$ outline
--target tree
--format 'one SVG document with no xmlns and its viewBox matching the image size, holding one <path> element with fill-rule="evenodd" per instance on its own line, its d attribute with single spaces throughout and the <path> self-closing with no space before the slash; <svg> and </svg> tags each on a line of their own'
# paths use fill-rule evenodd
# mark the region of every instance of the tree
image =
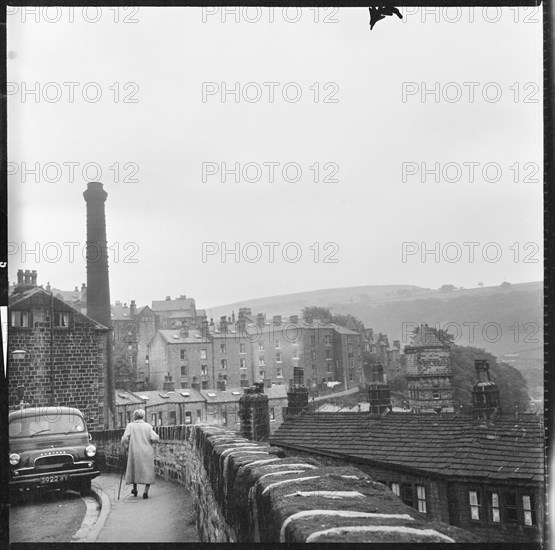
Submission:
<svg viewBox="0 0 555 550">
<path fill-rule="evenodd" d="M 316 306 L 309 306 L 302 309 L 302 318 L 308 323 L 312 323 L 316 319 L 320 319 L 324 324 L 333 323 L 349 328 L 354 331 L 363 334 L 365 330 L 364 323 L 359 319 L 353 315 L 349 314 L 332 314 L 329 308 Z"/>
<path fill-rule="evenodd" d="M 319 319 L 325 323 L 332 323 L 332 314 L 329 308 L 323 307 L 313 306 L 309 306 L 302 309 L 302 316 L 304 320 L 308 323 L 312 323 L 314 319 Z"/>
<path fill-rule="evenodd" d="M 478 282 L 477 285 L 478 286 L 482 288 L 484 287 L 484 283 L 482 282 Z"/>
<path fill-rule="evenodd" d="M 452 291 L 456 289 L 456 288 L 454 285 L 450 284 L 445 284 L 441 286 L 439 290 L 444 291 Z"/>
<path fill-rule="evenodd" d="M 117 389 L 122 389 L 133 390 L 135 385 L 136 377 L 136 372 L 134 360 L 134 353 L 128 349 L 128 343 L 121 341 L 116 344 L 112 355 L 112 359 L 115 385 Z"/>
</svg>

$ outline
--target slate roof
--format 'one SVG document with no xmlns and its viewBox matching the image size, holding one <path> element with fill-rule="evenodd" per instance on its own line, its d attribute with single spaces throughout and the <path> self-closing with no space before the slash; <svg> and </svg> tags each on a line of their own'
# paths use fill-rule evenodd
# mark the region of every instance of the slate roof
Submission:
<svg viewBox="0 0 555 550">
<path fill-rule="evenodd" d="M 182 311 L 189 310 L 194 308 L 194 299 L 177 299 L 173 300 L 152 301 L 151 309 L 156 312 L 165 311 Z"/>
<path fill-rule="evenodd" d="M 200 392 L 205 399 L 207 403 L 238 402 L 241 396 L 244 395 L 244 388 L 235 388 L 227 387 L 225 393 L 218 389 L 200 390 Z M 275 399 L 287 399 L 287 387 L 284 385 L 274 385 L 269 388 L 264 388 L 264 392 L 270 400 Z M 212 398 L 207 394 L 215 394 Z"/>
<path fill-rule="evenodd" d="M 116 321 L 123 320 L 130 320 L 134 319 L 130 313 L 130 308 L 127 304 L 126 306 L 120 304 L 118 305 L 111 305 L 111 319 Z M 148 308 L 148 306 L 141 306 L 136 308 L 135 319 L 140 316 L 142 312 Z"/>
<path fill-rule="evenodd" d="M 115 391 L 116 395 L 116 406 L 133 405 L 144 405 L 145 401 L 139 397 L 135 394 L 124 390 L 119 389 Z"/>
<path fill-rule="evenodd" d="M 204 402 L 205 400 L 199 391 L 192 389 L 177 389 L 173 392 L 171 392 L 160 390 L 138 391 L 134 392 L 134 395 L 142 400 L 142 403 L 149 407 L 171 403 L 181 403 Z M 147 397 L 148 399 L 144 401 L 143 396 Z M 169 397 L 162 397 L 162 395 L 166 395 Z M 189 394 L 187 397 L 182 394 Z"/>
<path fill-rule="evenodd" d="M 188 337 L 181 333 L 179 329 L 168 329 L 166 330 L 159 330 L 158 332 L 167 343 L 173 344 L 196 343 L 205 343 L 209 342 L 205 337 L 203 340 L 201 332 L 202 331 L 191 329 L 188 330 Z"/>
<path fill-rule="evenodd" d="M 24 291 L 13 294 L 8 297 L 8 307 L 12 309 L 15 305 L 17 310 L 29 299 L 31 305 L 44 305 L 46 301 L 50 302 L 52 294 L 41 287 L 37 286 Z M 64 310 L 64 307 L 75 312 L 95 326 L 95 328 L 105 331 L 109 329 L 100 323 L 84 314 L 69 303 L 59 298 L 54 293 L 53 300 L 58 309 Z"/>
<path fill-rule="evenodd" d="M 471 478 L 483 481 L 503 480 L 516 482 L 541 483 L 544 478 L 543 430 L 538 415 L 522 414 L 518 420 L 509 415 L 500 415 L 487 427 L 469 417 L 458 417 L 454 415 L 421 415 L 389 414 L 382 418 L 364 413 L 346 413 L 338 414 L 322 413 L 306 413 L 300 416 L 286 419 L 270 439 L 272 445 L 357 458 L 372 463 L 390 464 L 440 475 Z"/>
</svg>

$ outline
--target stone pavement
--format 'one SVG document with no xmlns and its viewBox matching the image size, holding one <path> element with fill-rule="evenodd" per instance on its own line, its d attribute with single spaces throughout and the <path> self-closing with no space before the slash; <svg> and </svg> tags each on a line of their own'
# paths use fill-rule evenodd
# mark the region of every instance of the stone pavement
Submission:
<svg viewBox="0 0 555 550">
<path fill-rule="evenodd" d="M 111 505 L 110 512 L 95 542 L 199 542 L 192 506 L 192 500 L 189 495 L 186 488 L 178 484 L 157 479 L 155 484 L 150 487 L 148 499 L 144 500 L 142 496 L 144 485 L 138 485 L 138 496 L 134 497 L 131 493 L 132 486 L 125 486 L 125 481 L 122 482 L 120 498 L 118 500 L 119 475 L 108 473 L 104 473 L 93 480 L 93 490 L 98 493 L 103 492 L 108 498 Z"/>
</svg>

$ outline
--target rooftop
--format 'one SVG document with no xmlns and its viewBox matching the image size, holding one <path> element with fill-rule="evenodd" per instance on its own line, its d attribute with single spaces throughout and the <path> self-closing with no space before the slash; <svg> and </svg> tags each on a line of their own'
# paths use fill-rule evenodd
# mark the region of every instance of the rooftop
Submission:
<svg viewBox="0 0 555 550">
<path fill-rule="evenodd" d="M 324 413 L 320 414 L 308 413 L 285 420 L 271 438 L 271 444 L 319 453 L 358 459 L 364 462 L 394 465 L 441 475 L 470 477 L 482 480 L 503 480 L 542 483 L 544 478 L 543 437 L 544 433 L 538 415 L 523 414 L 517 419 L 510 415 L 501 415 L 487 426 L 471 418 L 453 415 L 425 415 L 389 414 L 382 418 L 374 415 L 347 412 L 340 414 Z"/>
</svg>

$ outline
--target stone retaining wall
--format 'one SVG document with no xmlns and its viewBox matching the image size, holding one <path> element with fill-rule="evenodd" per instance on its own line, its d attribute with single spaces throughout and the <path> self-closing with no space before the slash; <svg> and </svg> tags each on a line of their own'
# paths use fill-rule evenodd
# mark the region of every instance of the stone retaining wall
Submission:
<svg viewBox="0 0 555 550">
<path fill-rule="evenodd" d="M 228 429 L 198 424 L 157 428 L 161 441 L 155 448 L 155 467 L 157 475 L 184 485 L 193 499 L 199 535 L 202 542 L 411 542 L 477 542 L 474 534 L 439 522 L 429 522 L 413 509 L 406 506 L 386 487 L 354 467 L 326 466 L 310 458 L 287 457 L 281 449 L 265 443 L 255 443 Z M 93 441 L 97 444 L 106 464 L 110 463 L 109 453 L 115 453 L 123 430 L 114 430 L 109 434 L 93 434 Z"/>
</svg>

